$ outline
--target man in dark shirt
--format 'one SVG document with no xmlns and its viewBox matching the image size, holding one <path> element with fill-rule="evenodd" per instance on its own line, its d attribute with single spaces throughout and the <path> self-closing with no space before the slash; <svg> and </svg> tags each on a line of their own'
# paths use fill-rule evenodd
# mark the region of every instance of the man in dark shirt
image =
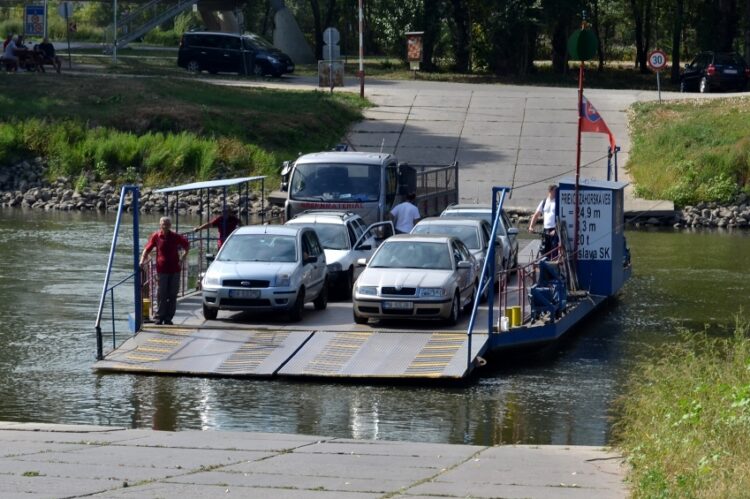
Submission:
<svg viewBox="0 0 750 499">
<path fill-rule="evenodd" d="M 226 215 L 222 214 L 215 217 L 209 221 L 199 226 L 195 227 L 193 231 L 197 232 L 209 227 L 217 227 L 219 234 L 217 249 L 220 249 L 227 237 L 241 224 L 240 220 L 236 215 L 234 211 L 227 211 Z"/>
<path fill-rule="evenodd" d="M 51 64 L 56 69 L 57 73 L 61 73 L 61 62 L 60 58 L 56 54 L 55 49 L 53 44 L 49 42 L 48 38 L 44 37 L 43 42 L 37 46 L 40 53 L 43 64 Z"/>
<path fill-rule="evenodd" d="M 176 309 L 176 302 L 179 286 L 181 262 L 186 259 L 189 249 L 189 242 L 185 237 L 171 230 L 171 219 L 163 216 L 160 220 L 160 230 L 153 233 L 144 248 L 139 265 L 144 266 L 147 262 L 151 251 L 156 248 L 157 252 L 156 261 L 156 270 L 158 277 L 158 288 L 157 299 L 158 303 L 157 324 L 164 324 L 171 325 Z M 180 255 L 179 249 L 185 251 Z"/>
</svg>

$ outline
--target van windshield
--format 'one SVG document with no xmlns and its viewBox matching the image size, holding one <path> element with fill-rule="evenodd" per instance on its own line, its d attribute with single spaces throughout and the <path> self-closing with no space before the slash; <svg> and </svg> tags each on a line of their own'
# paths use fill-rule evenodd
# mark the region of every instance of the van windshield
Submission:
<svg viewBox="0 0 750 499">
<path fill-rule="evenodd" d="M 380 190 L 380 165 L 328 163 L 309 163 L 295 166 L 290 182 L 289 197 L 296 200 L 311 201 L 366 202 L 371 201 L 378 201 Z"/>
</svg>

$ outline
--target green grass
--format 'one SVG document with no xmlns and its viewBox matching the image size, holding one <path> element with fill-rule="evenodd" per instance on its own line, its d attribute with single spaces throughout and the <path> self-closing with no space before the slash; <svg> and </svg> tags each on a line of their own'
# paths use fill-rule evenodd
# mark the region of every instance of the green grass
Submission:
<svg viewBox="0 0 750 499">
<path fill-rule="evenodd" d="M 750 485 L 750 330 L 747 322 L 738 321 L 733 337 L 717 339 L 701 334 L 685 334 L 684 341 L 664 347 L 657 360 L 644 360 L 634 367 L 623 396 L 618 401 L 618 419 L 614 426 L 615 443 L 624 450 L 631 468 L 629 475 L 633 496 L 637 498 L 746 498 Z"/>
<path fill-rule="evenodd" d="M 750 128 L 750 98 L 744 97 L 721 99 L 697 100 L 663 103 L 639 103 L 634 105 L 630 119 L 632 143 L 628 168 L 637 185 L 636 190 L 639 195 L 648 199 L 671 199 L 679 206 L 708 201 L 731 202 L 740 191 L 750 192 L 750 138 L 747 133 Z"/>
<path fill-rule="evenodd" d="M 116 178 L 131 181 L 139 177 L 148 183 L 193 178 L 203 179 L 232 174 L 276 174 L 282 160 L 295 158 L 298 153 L 329 149 L 338 142 L 352 122 L 361 119 L 361 108 L 368 104 L 351 93 L 306 92 L 218 86 L 202 83 L 184 74 L 185 78 L 87 76 L 63 75 L 0 75 L 0 80 L 23 79 L 23 91 L 0 94 L 0 162 L 7 164 L 26 156 L 44 156 L 51 166 L 50 175 L 79 175 L 83 172 L 92 172 L 102 178 Z"/>
</svg>

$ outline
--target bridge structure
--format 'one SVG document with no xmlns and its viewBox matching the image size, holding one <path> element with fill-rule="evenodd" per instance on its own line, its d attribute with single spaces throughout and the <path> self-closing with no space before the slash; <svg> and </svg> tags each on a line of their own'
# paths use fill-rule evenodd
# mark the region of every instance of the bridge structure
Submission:
<svg viewBox="0 0 750 499">
<path fill-rule="evenodd" d="M 247 0 L 128 0 L 127 5 L 138 5 L 134 8 L 125 10 L 118 6 L 118 0 L 111 0 L 114 13 L 112 23 L 105 28 L 105 42 L 108 51 L 116 58 L 117 50 L 140 38 L 159 25 L 187 11 L 194 9 L 198 12 L 207 31 L 215 31 L 233 33 L 243 33 L 243 17 L 242 10 Z M 296 64 L 307 64 L 315 62 L 314 54 L 291 11 L 286 6 L 284 0 L 271 0 L 274 27 L 272 44 L 291 57 Z M 19 0 L 0 0 L 2 5 L 23 7 L 26 2 Z"/>
</svg>

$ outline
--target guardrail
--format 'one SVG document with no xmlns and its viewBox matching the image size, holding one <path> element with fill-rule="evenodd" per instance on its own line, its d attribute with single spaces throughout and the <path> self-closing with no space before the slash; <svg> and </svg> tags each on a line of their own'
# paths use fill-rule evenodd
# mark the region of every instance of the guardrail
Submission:
<svg viewBox="0 0 750 499">
<path fill-rule="evenodd" d="M 103 359 L 103 339 L 101 325 L 104 308 L 108 293 L 112 303 L 112 329 L 113 345 L 115 341 L 115 322 L 114 289 L 130 279 L 134 279 L 134 303 L 139 304 L 141 300 L 140 296 L 139 243 L 139 191 L 137 186 L 127 185 L 122 187 L 118 207 L 117 215 L 104 282 L 95 323 L 95 327 L 97 342 L 97 360 Z M 109 286 L 116 250 L 120 227 L 128 193 L 132 196 L 130 204 L 133 215 L 133 273 L 113 286 Z M 136 306 L 134 311 L 135 317 L 135 331 L 139 329 L 142 322 L 141 308 Z"/>
</svg>

